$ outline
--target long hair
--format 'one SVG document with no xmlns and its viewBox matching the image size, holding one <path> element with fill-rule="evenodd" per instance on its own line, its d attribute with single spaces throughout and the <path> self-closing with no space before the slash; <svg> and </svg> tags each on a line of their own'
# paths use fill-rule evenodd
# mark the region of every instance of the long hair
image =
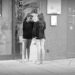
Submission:
<svg viewBox="0 0 75 75">
<path fill-rule="evenodd" d="M 30 12 L 33 13 L 37 13 L 37 8 L 35 8 Z"/>
<path fill-rule="evenodd" d="M 46 26 L 45 25 L 45 22 L 43 13 L 41 13 L 38 15 L 39 21 L 42 27 Z"/>
<path fill-rule="evenodd" d="M 29 13 L 28 13 L 24 20 L 25 22 L 29 16 L 31 20 L 33 16 Z"/>
</svg>

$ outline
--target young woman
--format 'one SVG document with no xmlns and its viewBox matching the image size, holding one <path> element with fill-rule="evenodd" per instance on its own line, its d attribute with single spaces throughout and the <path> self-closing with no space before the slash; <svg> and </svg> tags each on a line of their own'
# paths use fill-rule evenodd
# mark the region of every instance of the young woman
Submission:
<svg viewBox="0 0 75 75">
<path fill-rule="evenodd" d="M 23 35 L 24 41 L 23 46 L 24 48 L 22 50 L 22 59 L 25 60 L 25 58 L 27 62 L 29 60 L 30 52 L 30 46 L 32 38 L 32 36 L 33 24 L 32 17 L 29 13 L 25 19 L 24 18 L 23 27 Z"/>
<path fill-rule="evenodd" d="M 37 38 L 36 39 L 37 53 L 37 62 L 38 64 L 42 63 L 43 59 L 44 61 L 45 55 L 45 51 L 44 47 L 45 39 L 45 34 L 46 24 L 44 18 L 43 13 L 42 13 L 38 15 L 38 21 L 36 22 L 34 22 L 33 33 L 33 37 Z"/>
</svg>

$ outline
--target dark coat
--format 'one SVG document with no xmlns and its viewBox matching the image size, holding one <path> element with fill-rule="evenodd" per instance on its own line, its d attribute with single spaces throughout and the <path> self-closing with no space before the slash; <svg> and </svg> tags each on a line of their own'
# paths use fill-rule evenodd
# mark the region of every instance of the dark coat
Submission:
<svg viewBox="0 0 75 75">
<path fill-rule="evenodd" d="M 33 22 L 32 21 L 26 22 L 26 18 L 23 23 L 23 38 L 26 39 L 32 39 L 32 34 L 33 26 Z"/>
<path fill-rule="evenodd" d="M 44 32 L 46 28 L 46 24 L 43 20 L 43 22 L 39 21 L 34 23 L 33 32 L 33 37 L 36 37 L 36 39 L 41 39 L 45 38 L 45 32 Z"/>
</svg>

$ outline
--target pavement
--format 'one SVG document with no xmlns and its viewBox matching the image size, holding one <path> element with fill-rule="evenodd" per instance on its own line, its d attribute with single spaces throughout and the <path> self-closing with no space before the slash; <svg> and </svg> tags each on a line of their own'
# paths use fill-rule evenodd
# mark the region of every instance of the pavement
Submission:
<svg viewBox="0 0 75 75">
<path fill-rule="evenodd" d="M 34 64 L 34 63 L 30 61 L 31 62 L 22 62 L 22 61 L 18 59 L 19 60 L 0 60 L 0 75 L 75 75 L 75 59 L 73 58 L 71 59 L 64 59 L 58 60 L 44 61 L 43 64 Z"/>
</svg>

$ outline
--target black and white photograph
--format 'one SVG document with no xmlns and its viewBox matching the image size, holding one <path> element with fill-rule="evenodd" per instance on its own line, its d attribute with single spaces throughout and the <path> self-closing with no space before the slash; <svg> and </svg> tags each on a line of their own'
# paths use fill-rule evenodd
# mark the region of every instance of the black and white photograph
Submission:
<svg viewBox="0 0 75 75">
<path fill-rule="evenodd" d="M 0 75 L 75 75 L 75 0 L 0 0 Z"/>
</svg>

